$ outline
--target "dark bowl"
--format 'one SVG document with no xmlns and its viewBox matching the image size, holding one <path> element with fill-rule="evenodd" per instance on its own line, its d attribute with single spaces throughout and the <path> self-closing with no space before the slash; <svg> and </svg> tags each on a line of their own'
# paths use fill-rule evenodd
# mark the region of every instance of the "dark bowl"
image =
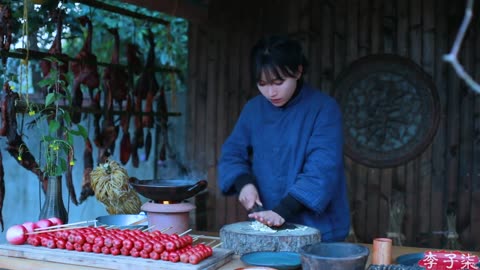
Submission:
<svg viewBox="0 0 480 270">
<path fill-rule="evenodd" d="M 341 242 L 331 243 L 324 243 L 320 242 L 302 247 L 299 252 L 301 254 L 302 266 L 302 270 L 316 270 L 320 269 L 325 270 L 364 270 L 369 254 L 369 249 L 366 247 L 361 245 L 350 243 Z"/>
</svg>

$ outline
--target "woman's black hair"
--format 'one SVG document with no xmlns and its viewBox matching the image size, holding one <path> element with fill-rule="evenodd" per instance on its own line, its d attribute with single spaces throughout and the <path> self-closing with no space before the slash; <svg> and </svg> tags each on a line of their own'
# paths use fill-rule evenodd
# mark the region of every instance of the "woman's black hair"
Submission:
<svg viewBox="0 0 480 270">
<path fill-rule="evenodd" d="M 300 84 L 303 82 L 303 75 L 307 71 L 308 63 L 304 54 L 301 44 L 297 41 L 284 36 L 273 35 L 260 39 L 252 49 L 251 52 L 251 69 L 252 81 L 256 84 L 260 79 L 263 72 L 269 81 L 280 78 L 283 79 L 286 77 L 296 77 L 299 65 L 303 67 L 302 73 L 299 80 Z"/>
</svg>

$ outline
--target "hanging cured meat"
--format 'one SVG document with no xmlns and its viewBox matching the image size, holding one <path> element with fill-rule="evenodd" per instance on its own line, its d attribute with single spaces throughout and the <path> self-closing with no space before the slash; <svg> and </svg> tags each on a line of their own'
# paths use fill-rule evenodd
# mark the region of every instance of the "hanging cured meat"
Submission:
<svg viewBox="0 0 480 270">
<path fill-rule="evenodd" d="M 4 176 L 3 157 L 1 151 L 0 152 L 0 221 L 2 233 L 4 230 L 4 226 L 3 215 L 2 210 L 3 212 L 3 204 L 5 196 L 5 187 Z"/>
<path fill-rule="evenodd" d="M 93 154 L 92 146 L 90 141 L 87 137 L 85 141 L 85 146 L 83 158 L 84 164 L 84 171 L 83 175 L 82 190 L 80 195 L 79 202 L 81 203 L 86 200 L 89 196 L 93 196 L 94 192 L 91 186 L 91 180 L 90 173 L 92 172 L 94 164 L 93 163 Z"/>
<path fill-rule="evenodd" d="M 2 52 L 6 52 L 10 50 L 10 46 L 12 42 L 12 26 L 13 22 L 12 13 L 10 7 L 6 5 L 0 7 L 0 38 L 1 40 L 0 49 Z M 7 58 L 6 54 L 2 54 L 2 63 L 5 67 Z M 2 222 L 2 226 L 3 228 L 3 224 Z"/>
<path fill-rule="evenodd" d="M 72 174 L 73 169 L 73 165 L 72 163 L 74 159 L 74 152 L 73 145 L 72 147 L 69 151 L 67 159 L 67 170 L 65 174 L 67 187 L 69 193 L 70 199 L 75 205 L 79 204 L 77 199 L 76 194 L 75 188 L 73 182 L 73 172 Z"/>
<path fill-rule="evenodd" d="M 130 117 L 130 113 L 128 112 L 131 112 L 133 108 L 130 95 L 128 96 L 127 97 L 127 101 L 126 105 L 125 112 L 121 117 L 121 126 L 123 134 L 120 144 L 120 160 L 123 165 L 125 165 L 128 161 L 129 160 L 131 155 L 132 149 L 129 130 Z"/>
<path fill-rule="evenodd" d="M 143 147 L 144 143 L 143 136 L 143 130 L 142 119 L 140 114 L 142 110 L 141 106 L 142 102 L 142 99 L 138 96 L 136 96 L 135 101 L 134 110 L 136 114 L 134 124 L 135 122 L 135 128 L 133 140 L 131 144 L 131 155 L 132 163 L 133 167 L 138 168 L 139 166 L 139 160 L 138 149 Z"/>
<path fill-rule="evenodd" d="M 124 166 L 128 161 L 132 155 L 133 148 L 129 130 L 130 124 L 131 113 L 134 109 L 133 102 L 133 98 L 130 92 L 129 94 L 128 92 L 126 106 L 124 110 L 124 114 L 121 115 L 120 124 L 122 129 L 123 135 L 120 144 L 120 161 Z M 128 76 L 129 82 L 129 90 L 133 84 L 134 76 L 140 74 L 142 70 L 142 65 L 141 54 L 138 45 L 131 43 L 127 43 L 127 59 L 129 70 Z M 138 153 L 134 162 L 133 163 L 138 164 Z"/>
<path fill-rule="evenodd" d="M 142 55 L 140 51 L 139 47 L 137 44 L 129 43 L 127 45 L 127 59 L 128 65 L 130 69 L 129 69 L 133 74 L 138 75 L 141 73 L 143 64 L 141 59 Z"/>
<path fill-rule="evenodd" d="M 119 127 L 114 125 L 113 110 L 113 100 L 115 99 L 119 104 L 121 106 L 122 101 L 126 99 L 128 92 L 128 78 L 124 70 L 118 66 L 119 62 L 119 53 L 120 41 L 117 29 L 109 29 L 109 31 L 114 37 L 115 42 L 111 60 L 112 65 L 105 68 L 103 76 L 103 89 L 104 93 L 103 112 L 103 124 L 100 132 L 96 133 L 95 143 L 99 150 L 98 160 L 99 164 L 105 162 L 109 155 L 113 154 L 116 139 L 117 139 L 119 131 Z"/>
<path fill-rule="evenodd" d="M 134 93 L 136 97 L 140 97 L 142 99 L 146 99 L 148 91 L 153 91 L 154 95 L 158 91 L 159 85 L 155 78 L 155 70 L 154 72 L 155 64 L 155 47 L 154 36 L 150 29 L 148 29 L 148 34 L 147 39 L 150 46 L 145 66 L 143 71 L 139 79 L 135 88 L 135 92 Z"/>
<path fill-rule="evenodd" d="M 168 136 L 168 113 L 166 100 L 165 91 L 163 87 L 160 90 L 160 92 L 159 97 L 157 103 L 157 114 L 159 115 L 161 143 L 161 149 L 159 154 L 159 158 L 162 162 L 166 160 L 167 151 L 169 147 Z"/>
<path fill-rule="evenodd" d="M 106 67 L 104 71 L 103 79 L 105 87 L 110 91 L 113 99 L 121 106 L 122 101 L 126 100 L 128 92 L 128 75 L 123 67 L 119 67 L 120 39 L 117 27 L 108 30 L 114 37 L 114 47 L 111 59 L 111 66 Z"/>
<path fill-rule="evenodd" d="M 48 181 L 37 162 L 24 141 L 17 131 L 17 125 L 15 108 L 15 104 L 19 97 L 19 95 L 12 91 L 8 83 L 6 82 L 3 87 L 1 106 L 2 117 L 2 126 L 0 130 L 0 136 L 6 136 L 7 140 L 7 147 L 6 149 L 15 160 L 22 166 L 36 175 L 42 184 L 43 191 L 46 192 L 48 183 Z"/>
<path fill-rule="evenodd" d="M 146 99 L 145 106 L 143 112 L 147 113 L 141 118 L 137 114 L 136 121 L 136 131 L 134 139 L 137 149 L 145 146 L 145 156 L 147 160 L 150 153 L 152 142 L 152 137 L 150 131 L 153 126 L 153 105 L 155 97 L 159 89 L 159 85 L 155 76 L 155 44 L 153 32 L 149 28 L 147 38 L 150 46 L 149 51 L 144 69 L 139 79 L 135 89 L 136 103 L 136 110 L 137 112 L 141 111 L 141 100 Z M 144 139 L 143 127 L 147 128 L 147 133 Z"/>
<path fill-rule="evenodd" d="M 83 100 L 83 96 L 80 85 L 86 85 L 88 88 L 90 97 L 93 101 L 93 93 L 95 89 L 99 87 L 100 81 L 99 74 L 97 70 L 97 57 L 92 52 L 92 40 L 93 28 L 92 23 L 87 16 L 82 16 L 78 18 L 78 20 L 82 26 L 87 27 L 87 35 L 84 44 L 82 48 L 75 58 L 77 61 L 71 62 L 71 69 L 74 75 L 75 82 L 78 82 L 73 86 L 72 103 L 76 108 L 81 107 Z M 79 123 L 81 117 L 80 113 L 77 112 L 72 115 L 72 122 Z"/>
<path fill-rule="evenodd" d="M 56 21 L 57 25 L 57 29 L 56 35 L 51 48 L 49 49 L 48 53 L 62 59 L 58 59 L 54 61 L 46 60 L 40 60 L 40 66 L 43 77 L 46 78 L 51 76 L 55 76 L 55 80 L 63 81 L 63 83 L 55 83 L 55 85 L 45 89 L 45 94 L 53 92 L 57 92 L 65 95 L 65 89 L 68 85 L 66 78 L 66 72 L 67 74 L 69 69 L 68 60 L 68 56 L 62 53 L 61 38 L 63 26 L 62 21 L 62 11 L 57 9 L 52 12 L 52 21 Z M 55 70 L 55 72 L 51 71 Z"/>
</svg>

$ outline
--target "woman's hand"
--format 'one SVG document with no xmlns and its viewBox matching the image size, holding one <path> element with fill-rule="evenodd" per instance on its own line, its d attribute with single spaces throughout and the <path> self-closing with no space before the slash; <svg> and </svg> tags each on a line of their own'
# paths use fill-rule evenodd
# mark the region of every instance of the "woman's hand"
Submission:
<svg viewBox="0 0 480 270">
<path fill-rule="evenodd" d="M 247 211 L 253 208 L 255 204 L 257 204 L 261 206 L 263 206 L 263 204 L 261 203 L 257 189 L 253 184 L 246 184 L 241 190 L 239 196 L 239 201 Z"/>
<path fill-rule="evenodd" d="M 275 212 L 270 210 L 267 211 L 255 212 L 248 215 L 249 218 L 253 218 L 258 221 L 270 227 L 274 226 L 277 227 L 283 225 L 285 221 L 286 220 Z"/>
</svg>

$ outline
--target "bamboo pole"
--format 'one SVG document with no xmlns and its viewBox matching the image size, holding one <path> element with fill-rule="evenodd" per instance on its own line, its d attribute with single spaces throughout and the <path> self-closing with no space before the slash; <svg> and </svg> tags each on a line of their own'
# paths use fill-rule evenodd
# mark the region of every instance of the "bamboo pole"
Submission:
<svg viewBox="0 0 480 270">
<path fill-rule="evenodd" d="M 32 109 L 36 112 L 40 111 L 45 110 L 45 106 L 42 104 L 30 102 L 28 104 L 23 100 L 17 100 L 15 106 L 15 111 L 18 113 L 27 113 Z M 66 111 L 71 112 L 79 112 L 93 114 L 103 114 L 104 112 L 103 110 L 96 108 L 87 106 L 77 107 L 73 107 L 66 105 L 59 105 L 59 107 Z M 128 114 L 133 116 L 138 115 L 144 115 L 159 116 L 160 113 L 155 111 L 147 112 L 136 112 L 134 111 L 128 112 L 125 110 L 113 110 L 112 113 L 114 115 L 123 115 Z M 181 116 L 181 112 L 168 112 L 168 116 L 176 117 Z M 57 109 L 53 106 L 51 106 L 46 109 L 48 110 L 53 110 Z"/>
<path fill-rule="evenodd" d="M 64 54 L 50 54 L 50 53 L 33 50 L 28 50 L 28 58 L 30 59 L 41 60 L 47 58 L 53 58 L 65 62 L 81 62 L 91 64 L 96 64 L 97 66 L 110 67 L 115 67 L 128 69 L 133 67 L 127 66 L 129 65 L 116 64 L 100 62 L 89 61 L 76 59 Z M 19 59 L 25 59 L 27 56 L 27 49 L 15 49 L 15 51 L 0 51 L 1 57 L 7 57 Z M 168 66 L 159 66 L 152 69 L 157 72 L 172 73 L 181 73 L 180 69 L 174 67 Z"/>
<path fill-rule="evenodd" d="M 142 14 L 125 9 L 94 0 L 75 0 L 75 3 L 76 2 L 90 6 L 108 11 L 142 20 L 156 23 L 168 26 L 170 22 L 166 20 L 160 18 L 152 17 Z"/>
</svg>

